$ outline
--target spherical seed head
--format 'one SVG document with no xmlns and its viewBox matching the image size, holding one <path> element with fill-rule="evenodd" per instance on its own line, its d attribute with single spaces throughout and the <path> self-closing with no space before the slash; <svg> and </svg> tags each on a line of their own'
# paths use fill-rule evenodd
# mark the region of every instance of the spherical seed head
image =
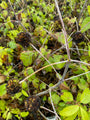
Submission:
<svg viewBox="0 0 90 120">
<path fill-rule="evenodd" d="M 74 33 L 72 37 L 74 42 L 78 44 L 79 43 L 83 41 L 84 41 L 84 36 L 81 32 L 78 32 Z"/>
<path fill-rule="evenodd" d="M 27 98 L 24 103 L 25 103 L 25 106 L 26 110 L 30 112 L 30 111 L 35 112 L 39 109 L 40 105 L 40 98 L 37 96 L 31 96 Z"/>
<path fill-rule="evenodd" d="M 31 42 L 31 37 L 29 33 L 25 32 L 21 32 L 17 35 L 16 42 L 20 44 L 24 47 L 28 47 L 30 42 Z"/>
<path fill-rule="evenodd" d="M 9 80 L 6 87 L 7 89 L 7 93 L 10 94 L 14 94 L 20 91 L 21 88 L 18 80 L 14 79 L 13 80 Z"/>
</svg>

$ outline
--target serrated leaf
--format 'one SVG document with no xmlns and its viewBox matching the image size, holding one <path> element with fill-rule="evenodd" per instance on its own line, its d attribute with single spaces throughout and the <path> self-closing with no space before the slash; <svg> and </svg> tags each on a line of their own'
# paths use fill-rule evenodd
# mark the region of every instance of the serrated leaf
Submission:
<svg viewBox="0 0 90 120">
<path fill-rule="evenodd" d="M 61 99 L 65 102 L 69 102 L 73 101 L 73 97 L 71 93 L 69 92 L 65 92 L 61 95 Z"/>
<path fill-rule="evenodd" d="M 26 91 L 22 90 L 22 94 L 27 97 L 28 97 L 28 95 Z"/>
<path fill-rule="evenodd" d="M 62 116 L 66 116 L 67 117 L 75 114 L 78 113 L 79 107 L 78 105 L 73 105 L 66 107 L 61 111 L 60 112 L 61 117 Z"/>
<path fill-rule="evenodd" d="M 90 30 L 90 17 L 86 17 L 81 25 L 81 32 L 84 32 L 88 30 L 89 28 Z"/>
<path fill-rule="evenodd" d="M 80 108 L 82 120 L 89 120 L 89 117 L 87 112 L 81 107 Z"/>
<path fill-rule="evenodd" d="M 88 104 L 90 101 L 90 92 L 89 88 L 86 88 L 81 95 L 80 102 L 84 104 Z"/>
<path fill-rule="evenodd" d="M 25 66 L 28 66 L 32 64 L 32 62 L 33 52 L 31 51 L 25 51 L 20 54 L 20 58 Z"/>
</svg>

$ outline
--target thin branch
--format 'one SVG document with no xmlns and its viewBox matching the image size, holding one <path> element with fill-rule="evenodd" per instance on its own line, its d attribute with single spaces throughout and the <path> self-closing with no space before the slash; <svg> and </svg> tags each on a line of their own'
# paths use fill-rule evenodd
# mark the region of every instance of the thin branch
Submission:
<svg viewBox="0 0 90 120">
<path fill-rule="evenodd" d="M 45 120 L 48 120 L 43 113 L 39 110 L 38 111 Z"/>
<path fill-rule="evenodd" d="M 56 4 L 57 11 L 59 15 L 60 20 L 63 28 L 63 31 L 65 39 L 66 48 L 69 61 L 70 61 L 70 54 L 68 42 L 67 38 L 67 34 L 65 29 L 63 20 L 61 14 L 60 9 L 59 11 L 59 7 L 57 1 L 58 0 L 55 0 L 55 4 Z"/>
<path fill-rule="evenodd" d="M 52 100 L 51 92 L 51 88 L 49 88 L 49 91 L 51 103 L 53 109 L 56 116 L 56 120 L 58 118 L 60 120 L 61 120 L 56 111 Z"/>
<path fill-rule="evenodd" d="M 47 61 L 49 60 L 37 49 L 34 45 L 30 43 L 30 44 L 41 56 L 50 64 L 51 64 L 51 66 L 57 75 L 60 81 L 60 79 L 61 79 L 59 75 L 59 74 L 50 62 L 51 61 Z"/>
<path fill-rule="evenodd" d="M 79 22 L 83 12 L 88 0 L 85 0 L 85 2 L 81 11 L 79 15 L 78 21 L 77 21 L 79 25 Z"/>
<path fill-rule="evenodd" d="M 90 73 L 90 71 L 84 73 L 71 77 L 64 80 L 65 81 L 72 80 L 74 78 L 79 77 L 86 74 Z"/>
<path fill-rule="evenodd" d="M 61 80 L 59 80 L 59 82 L 53 86 L 51 87 L 50 88 L 52 90 L 58 87 L 59 87 L 59 85 L 63 82 L 67 72 L 69 67 L 69 62 L 67 62 L 66 65 L 63 75 Z M 48 93 L 49 91 L 49 89 L 48 90 L 38 93 L 37 96 L 40 96 Z"/>
<path fill-rule="evenodd" d="M 90 73 L 90 71 L 83 73 L 69 78 L 65 79 L 64 78 L 62 82 L 70 80 L 74 78 L 79 77 L 86 74 Z M 48 93 L 50 91 L 48 90 L 42 92 L 37 94 L 39 96 L 41 96 Z M 51 87 L 52 90 L 56 88 L 57 86 L 57 84 L 59 84 L 58 82 L 56 85 L 53 86 L 55 87 Z"/>
<path fill-rule="evenodd" d="M 55 114 L 53 111 L 43 106 L 40 106 L 40 108 L 48 111 L 54 114 Z"/>
<path fill-rule="evenodd" d="M 26 78 L 19 82 L 20 84 L 25 81 L 33 75 L 46 68 L 52 65 L 54 65 L 62 63 L 67 63 L 69 61 L 65 60 L 67 61 L 63 61 L 50 64 L 39 69 L 33 73 L 26 77 Z"/>
<path fill-rule="evenodd" d="M 44 28 L 44 29 L 48 34 L 49 35 L 55 39 L 57 40 L 57 37 L 50 32 Z"/>
<path fill-rule="evenodd" d="M 16 16 L 15 12 L 13 8 L 10 0 L 8 0 L 8 1 L 10 5 L 12 10 L 13 10 L 15 16 L 16 18 Z"/>
<path fill-rule="evenodd" d="M 51 91 L 52 90 L 58 87 L 63 81 L 71 79 L 69 78 L 64 80 L 65 77 L 68 70 L 69 64 L 71 64 L 67 61 L 64 61 L 60 62 L 52 63 L 52 65 L 58 64 L 61 63 L 66 63 L 66 65 L 62 78 L 58 83 L 51 87 Z M 33 75 L 45 68 L 49 67 L 50 65 L 50 64 L 46 66 L 41 68 L 30 75 L 26 77 L 26 78 L 21 81 L 20 80 L 20 84 L 24 81 L 26 80 Z M 90 66 L 90 64 L 80 61 L 76 60 L 71 60 L 71 62 L 73 62 L 81 64 L 81 63 L 85 65 Z M 36 95 L 40 96 L 46 94 L 49 92 L 49 88 L 48 90 L 41 92 Z M 82 75 L 81 73 L 80 77 Z M 86 73 L 85 72 L 85 74 L 86 74 Z M 78 76 L 79 76 L 79 75 L 78 74 Z"/>
<path fill-rule="evenodd" d="M 71 62 L 73 62 L 81 64 L 81 63 L 85 65 L 90 66 L 90 64 L 88 63 L 77 60 L 72 60 L 71 58 Z"/>
</svg>

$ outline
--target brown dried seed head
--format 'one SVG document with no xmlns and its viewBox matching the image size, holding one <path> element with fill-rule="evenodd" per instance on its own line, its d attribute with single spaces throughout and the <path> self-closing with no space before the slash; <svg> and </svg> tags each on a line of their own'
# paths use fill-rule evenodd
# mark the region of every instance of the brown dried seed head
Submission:
<svg viewBox="0 0 90 120">
<path fill-rule="evenodd" d="M 6 87 L 7 89 L 7 93 L 10 94 L 14 94 L 20 91 L 21 88 L 18 80 L 14 79 L 13 80 L 9 80 Z"/>
<path fill-rule="evenodd" d="M 78 32 L 74 33 L 72 37 L 74 42 L 76 43 L 80 43 L 80 42 L 84 41 L 84 36 L 81 32 Z"/>
<path fill-rule="evenodd" d="M 37 96 L 31 96 L 27 98 L 24 103 L 25 103 L 25 106 L 26 110 L 30 112 L 31 111 L 37 111 L 39 109 L 40 105 L 40 98 Z"/>
<path fill-rule="evenodd" d="M 17 35 L 16 42 L 20 44 L 24 47 L 28 47 L 30 42 L 31 42 L 31 37 L 29 33 L 25 32 L 21 32 Z"/>
</svg>

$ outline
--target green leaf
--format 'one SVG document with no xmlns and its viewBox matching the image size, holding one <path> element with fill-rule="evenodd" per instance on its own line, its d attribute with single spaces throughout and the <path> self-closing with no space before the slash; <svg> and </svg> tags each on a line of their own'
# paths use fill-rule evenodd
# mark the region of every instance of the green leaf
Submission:
<svg viewBox="0 0 90 120">
<path fill-rule="evenodd" d="M 34 53 L 31 51 L 25 51 L 20 54 L 20 58 L 25 66 L 28 66 L 32 64 L 32 58 Z"/>
<path fill-rule="evenodd" d="M 81 32 L 84 32 L 88 30 L 89 28 L 90 30 L 90 17 L 86 17 L 81 25 Z"/>
<path fill-rule="evenodd" d="M 60 60 L 64 57 L 61 55 L 54 55 L 54 57 L 53 61 L 56 62 L 60 62 Z M 58 64 L 54 66 L 58 69 L 59 69 L 63 68 L 65 64 L 66 63 L 61 63 L 63 64 Z"/>
<path fill-rule="evenodd" d="M 17 47 L 15 42 L 14 41 L 10 41 L 8 44 L 10 48 L 15 49 Z"/>
<path fill-rule="evenodd" d="M 4 1 L 2 1 L 2 3 L 0 5 L 3 9 L 6 9 L 8 7 L 6 2 Z"/>
<path fill-rule="evenodd" d="M 27 117 L 29 114 L 29 112 L 22 112 L 20 113 L 21 117 Z"/>
<path fill-rule="evenodd" d="M 37 88 L 38 88 L 39 84 L 39 82 L 38 78 L 34 79 L 32 82 L 34 87 Z"/>
<path fill-rule="evenodd" d="M 15 38 L 19 32 L 16 30 L 12 30 L 8 31 L 8 34 L 7 35 L 10 39 L 15 40 Z"/>
<path fill-rule="evenodd" d="M 7 109 L 3 114 L 2 116 L 4 119 L 7 118 L 7 115 L 9 111 L 9 108 L 7 108 Z"/>
<path fill-rule="evenodd" d="M 86 88 L 81 95 L 80 102 L 84 104 L 88 104 L 90 101 L 90 92 L 89 88 Z"/>
<path fill-rule="evenodd" d="M 87 81 L 82 77 L 79 79 L 81 81 L 77 84 L 79 88 L 83 90 L 89 86 Z"/>
<path fill-rule="evenodd" d="M 90 73 L 86 73 L 86 75 L 88 83 L 90 83 Z M 84 68 L 85 72 L 88 72 L 89 70 L 87 67 L 83 65 L 83 70 Z"/>
<path fill-rule="evenodd" d="M 90 44 L 88 47 L 88 54 L 90 58 Z"/>
<path fill-rule="evenodd" d="M 25 70 L 24 75 L 26 76 L 30 75 L 34 73 L 34 69 L 33 71 L 32 67 L 29 67 Z M 36 76 L 34 75 L 36 74 L 33 75 L 27 79 L 30 81 L 34 80 Z"/>
<path fill-rule="evenodd" d="M 17 108 L 13 108 L 15 109 L 11 109 L 11 113 L 14 114 L 19 114 L 20 112 L 21 111 Z"/>
<path fill-rule="evenodd" d="M 46 84 L 42 82 L 40 85 L 40 90 L 45 89 L 46 89 Z"/>
<path fill-rule="evenodd" d="M 5 110 L 6 106 L 6 102 L 4 100 L 0 100 L 0 108 L 3 112 Z"/>
<path fill-rule="evenodd" d="M 45 70 L 48 72 L 52 72 L 52 67 L 50 66 L 44 69 Z M 52 56 L 51 58 L 50 56 L 48 62 L 49 60 L 51 64 L 52 63 L 54 62 Z M 44 64 L 44 66 L 47 66 L 48 64 L 47 60 Z"/>
<path fill-rule="evenodd" d="M 65 92 L 61 95 L 61 99 L 65 102 L 69 102 L 73 101 L 73 97 L 71 93 L 69 92 Z"/>
<path fill-rule="evenodd" d="M 52 93 L 52 99 L 53 103 L 57 105 L 61 99 L 60 96 L 55 93 Z M 49 96 L 49 100 L 50 102 L 50 98 Z"/>
<path fill-rule="evenodd" d="M 27 97 L 28 97 L 28 95 L 26 91 L 24 90 L 22 90 L 22 94 Z"/>
<path fill-rule="evenodd" d="M 58 32 L 55 34 L 58 39 L 57 38 L 58 42 L 59 42 L 63 44 L 65 44 L 65 38 L 63 32 Z M 72 42 L 69 42 L 69 47 L 72 47 Z M 71 38 L 68 39 L 68 40 L 69 41 Z"/>
<path fill-rule="evenodd" d="M 89 15 L 90 15 L 90 5 L 87 6 L 87 7 Z"/>
<path fill-rule="evenodd" d="M 79 107 L 78 105 L 73 105 L 66 107 L 61 111 L 60 112 L 61 117 L 62 116 L 66 116 L 67 117 L 75 114 L 78 113 Z"/>
<path fill-rule="evenodd" d="M 10 120 L 12 118 L 12 114 L 9 112 L 8 112 L 6 120 Z"/>
<path fill-rule="evenodd" d="M 28 86 L 25 80 L 23 83 L 22 81 L 22 87 L 23 89 L 28 88 Z"/>
<path fill-rule="evenodd" d="M 82 120 L 89 120 L 89 117 L 87 112 L 81 107 L 80 108 Z"/>
<path fill-rule="evenodd" d="M 3 12 L 3 16 L 5 19 L 8 15 L 8 11 L 7 10 L 3 10 L 2 14 Z"/>
<path fill-rule="evenodd" d="M 73 115 L 66 118 L 64 119 L 67 120 L 75 120 L 75 119 L 77 115 L 77 113 L 73 114 Z"/>
<path fill-rule="evenodd" d="M 21 97 L 22 93 L 20 92 L 19 92 L 15 94 L 14 97 L 14 98 L 19 99 Z"/>
<path fill-rule="evenodd" d="M 6 94 L 6 84 L 2 84 L 1 86 L 0 84 L 0 96 L 2 96 Z"/>
</svg>

